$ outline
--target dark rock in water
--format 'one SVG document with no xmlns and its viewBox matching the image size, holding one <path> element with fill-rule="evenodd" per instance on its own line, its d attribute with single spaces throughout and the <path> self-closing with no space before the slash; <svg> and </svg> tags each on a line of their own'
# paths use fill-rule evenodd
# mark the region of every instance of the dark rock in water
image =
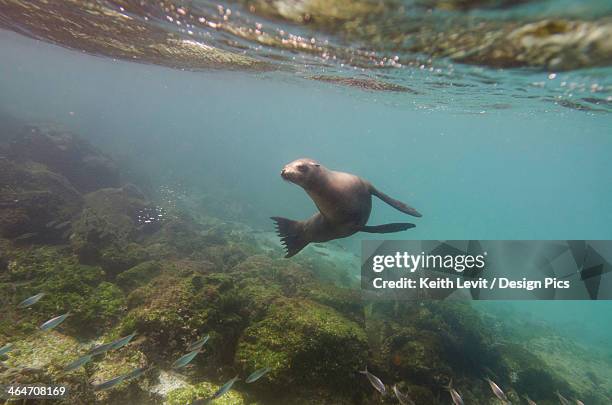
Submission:
<svg viewBox="0 0 612 405">
<path fill-rule="evenodd" d="M 81 196 L 63 176 L 49 171 L 46 166 L 32 162 L 19 164 L 0 157 L 0 234 L 9 238 L 20 238 L 24 241 L 29 240 L 58 238 L 64 234 L 64 230 L 46 227 L 50 221 L 66 222 L 77 215 L 81 208 L 83 201 Z"/>
<path fill-rule="evenodd" d="M 111 274 L 117 274 L 147 259 L 148 255 L 143 247 L 137 243 L 141 237 L 159 228 L 160 222 L 140 223 L 139 214 L 149 207 L 144 197 L 136 187 L 131 185 L 127 185 L 121 188 L 106 188 L 84 195 L 85 202 L 83 211 L 73 227 L 74 232 L 71 238 L 71 244 L 82 262 L 88 264 L 98 264 Z"/>
<path fill-rule="evenodd" d="M 460 62 L 479 64 L 496 67 L 519 67 L 524 66 L 543 67 L 550 70 L 568 70 L 598 66 L 608 66 L 612 64 L 612 24 L 609 20 L 595 21 L 574 21 L 560 19 L 556 20 L 546 20 L 520 25 L 511 23 L 498 27 L 486 28 L 485 32 L 457 33 L 450 41 L 439 44 L 439 49 L 446 48 L 442 54 Z M 470 45 L 469 37 L 475 42 Z M 486 43 L 482 41 L 481 37 L 486 38 Z"/>
<path fill-rule="evenodd" d="M 89 192 L 102 188 L 119 186 L 119 172 L 114 162 L 108 157 L 97 150 L 89 143 L 77 135 L 67 132 L 44 127 L 27 126 L 18 136 L 13 139 L 10 145 L 10 154 L 18 160 L 31 160 L 45 164 L 53 171 L 65 176 L 73 185 L 77 189 L 82 192 Z"/>
<path fill-rule="evenodd" d="M 23 123 L 19 120 L 8 113 L 4 111 L 0 110 L 0 155 L 2 152 L 3 144 L 9 142 L 23 127 Z"/>
<path fill-rule="evenodd" d="M 419 94 L 416 91 L 404 86 L 369 78 L 360 78 L 324 75 L 320 75 L 316 76 L 312 76 L 311 79 L 319 81 L 332 83 L 357 88 L 364 90 L 394 92 L 406 92 L 415 94 Z"/>
<path fill-rule="evenodd" d="M 493 8 L 500 9 L 507 8 L 532 1 L 533 0 L 417 0 L 416 3 L 424 7 L 440 9 L 441 10 L 456 10 L 465 11 L 480 8 Z"/>
</svg>

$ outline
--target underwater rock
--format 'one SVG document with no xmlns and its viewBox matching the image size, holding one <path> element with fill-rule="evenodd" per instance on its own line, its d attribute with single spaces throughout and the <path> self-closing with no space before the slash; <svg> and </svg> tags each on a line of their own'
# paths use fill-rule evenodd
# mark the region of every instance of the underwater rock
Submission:
<svg viewBox="0 0 612 405">
<path fill-rule="evenodd" d="M 318 0 L 288 0 L 284 1 L 266 0 L 241 0 L 251 11 L 262 16 L 275 18 L 297 23 L 311 24 L 318 27 L 324 27 L 331 30 L 343 23 L 350 22 L 355 25 L 358 21 L 363 21 L 397 8 L 399 4 L 396 0 L 386 2 L 363 0 L 336 0 L 332 1 Z"/>
<path fill-rule="evenodd" d="M 388 353 L 388 367 L 401 376 L 400 378 L 425 382 L 433 385 L 436 381 L 429 380 L 436 375 L 453 375 L 452 369 L 448 363 L 443 351 L 444 343 L 439 335 L 433 331 L 421 331 L 414 328 L 404 328 L 385 340 L 381 349 L 382 353 Z"/>
<path fill-rule="evenodd" d="M 125 271 L 117 276 L 116 281 L 117 285 L 118 285 L 125 290 L 132 290 L 140 286 L 145 285 L 161 271 L 161 267 L 158 261 L 148 261 L 139 264 Z"/>
<path fill-rule="evenodd" d="M 363 367 L 367 354 L 367 341 L 363 329 L 356 323 L 345 318 L 338 312 L 328 307 L 304 299 L 279 299 L 272 304 L 266 317 L 248 327 L 241 338 L 236 353 L 236 362 L 246 374 L 262 367 L 268 367 L 272 369 L 265 379 L 258 382 L 259 385 L 281 388 L 285 391 L 307 386 L 325 387 L 338 393 L 347 393 L 354 392 L 354 383 L 357 370 Z"/>
<path fill-rule="evenodd" d="M 400 85 L 369 78 L 344 77 L 340 76 L 319 75 L 317 76 L 312 76 L 311 79 L 319 81 L 332 83 L 345 86 L 358 88 L 364 90 L 395 92 L 406 92 L 414 94 L 418 94 L 419 93 L 407 87 Z"/>
<path fill-rule="evenodd" d="M 237 52 L 233 52 L 192 39 L 181 39 L 174 29 L 164 30 L 161 24 L 148 24 L 149 16 L 157 12 L 147 3 L 121 0 L 110 2 L 86 2 L 73 0 L 58 2 L 6 0 L 3 4 L 0 27 L 13 30 L 27 36 L 91 54 L 126 60 L 131 62 L 150 63 L 180 69 L 212 69 L 269 70 L 270 66 L 266 63 Z M 165 20 L 165 5 L 158 8 L 164 15 L 160 17 Z"/>
<path fill-rule="evenodd" d="M 496 67 L 510 67 L 527 66 L 544 67 L 549 70 L 569 70 L 590 67 L 612 65 L 612 20 L 588 21 L 560 20 L 546 20 L 526 24 L 510 30 L 505 29 L 487 34 L 489 39 L 471 49 L 458 51 L 449 55 L 452 59 L 462 62 L 486 65 Z"/>
<path fill-rule="evenodd" d="M 164 405 L 179 405 L 190 404 L 197 399 L 206 399 L 211 397 L 222 386 L 208 382 L 201 382 L 196 384 L 176 389 L 169 392 L 164 402 Z M 225 405 L 241 405 L 251 403 L 246 400 L 243 395 L 234 389 L 232 389 L 223 396 L 215 400 L 214 399 L 214 404 Z"/>
<path fill-rule="evenodd" d="M 47 225 L 51 223 L 68 223 L 80 211 L 83 201 L 81 196 L 63 176 L 49 171 L 46 166 L 32 162 L 19 164 L 0 157 L 0 235 L 10 238 L 17 238 L 21 241 L 47 239 L 55 240 L 64 238 L 66 229 Z"/>
<path fill-rule="evenodd" d="M 156 221 L 148 223 L 139 220 L 139 214 L 149 207 L 143 195 L 133 185 L 127 185 L 121 188 L 113 188 L 103 189 L 84 195 L 84 208 L 80 216 L 73 226 L 73 234 L 70 239 L 73 248 L 83 263 L 88 264 L 100 264 L 110 275 L 115 275 L 147 259 L 148 255 L 144 247 L 136 242 L 142 237 L 160 228 L 160 222 Z"/>
<path fill-rule="evenodd" d="M 189 277 L 165 263 L 158 274 L 148 282 L 144 282 L 129 294 L 128 299 L 130 311 L 121 321 L 117 331 L 121 336 L 136 332 L 141 336 L 145 337 L 139 344 L 139 349 L 144 353 L 165 362 L 169 367 L 174 360 L 184 354 L 187 346 L 201 334 L 207 321 L 211 298 L 207 296 L 205 291 L 195 290 Z M 150 268 L 155 269 L 155 264 L 144 264 Z M 211 283 L 206 282 L 207 288 L 213 289 Z M 194 362 L 201 360 L 196 358 Z"/>
<path fill-rule="evenodd" d="M 417 0 L 416 2 L 419 6 L 444 10 L 454 10 L 465 11 L 480 8 L 508 8 L 535 0 Z"/>
<path fill-rule="evenodd" d="M 4 369 L 0 366 L 0 381 L 18 384 L 55 385 L 62 385 L 66 386 L 71 395 L 69 400 L 57 402 L 61 404 L 84 405 L 94 403 L 93 393 L 89 390 L 86 370 L 82 368 L 71 372 L 65 372 L 64 367 L 69 359 L 79 354 L 80 346 L 78 341 L 55 331 L 50 331 L 29 336 L 17 342 L 15 350 L 11 351 L 5 363 L 8 368 Z"/>
<path fill-rule="evenodd" d="M 453 378 L 466 403 L 485 403 L 490 393 L 482 380 L 482 375 L 493 371 L 496 376 L 506 376 L 503 380 L 504 387 L 509 380 L 509 370 L 501 355 L 492 347 L 493 337 L 479 315 L 469 304 L 458 302 L 425 302 L 417 306 L 410 302 L 398 301 L 396 302 L 375 302 L 370 305 L 366 317 L 366 329 L 371 347 L 379 348 L 372 355 L 370 362 L 380 373 L 380 377 L 398 385 L 402 392 L 408 392 L 417 403 L 432 403 L 436 395 L 449 395 L 439 388 Z"/>
<path fill-rule="evenodd" d="M 178 259 L 184 259 L 188 257 L 203 262 L 209 262 L 214 258 L 222 261 L 229 258 L 227 256 L 222 258 L 212 252 L 206 253 L 206 249 L 210 248 L 214 251 L 217 248 L 231 248 L 228 239 L 227 230 L 229 226 L 214 228 L 200 225 L 192 218 L 186 215 L 173 213 L 174 214 L 164 216 L 163 227 L 149 241 L 151 245 L 155 247 L 157 258 L 166 257 L 172 257 Z"/>
<path fill-rule="evenodd" d="M 83 193 L 90 192 L 102 188 L 119 187 L 119 172 L 114 162 L 107 156 L 96 149 L 87 141 L 75 134 L 54 129 L 52 127 L 26 126 L 21 133 L 10 142 L 10 153 L 13 158 L 22 161 L 30 160 L 44 164 L 52 171 L 60 174 L 67 178 L 76 189 Z"/>
<path fill-rule="evenodd" d="M 107 381 L 119 376 L 125 375 L 138 368 L 149 366 L 148 360 L 144 354 L 130 346 L 118 351 L 110 352 L 101 360 L 92 364 L 93 371 L 89 378 L 90 390 L 96 385 Z M 124 403 L 136 403 L 151 402 L 152 394 L 147 390 L 146 379 L 146 375 L 135 379 L 123 381 L 110 389 L 95 392 L 96 403 L 105 403 L 109 404 Z"/>
<path fill-rule="evenodd" d="M 16 118 L 11 114 L 5 111 L 0 110 L 0 154 L 7 153 L 8 151 L 8 144 L 14 137 L 17 133 L 23 129 L 23 122 Z"/>
<path fill-rule="evenodd" d="M 123 293 L 119 287 L 104 280 L 104 273 L 101 268 L 79 264 L 76 258 L 64 247 L 52 247 L 45 246 L 24 250 L 15 249 L 8 252 L 9 267 L 7 273 L 0 277 L 0 281 L 19 286 L 8 293 L 7 297 L 15 304 L 35 293 L 45 291 L 45 296 L 25 312 L 20 312 L 20 322 L 12 328 L 12 333 L 29 333 L 52 316 L 70 311 L 71 316 L 58 327 L 61 331 L 79 336 L 90 336 L 101 333 L 115 322 L 124 313 L 126 305 Z"/>
</svg>

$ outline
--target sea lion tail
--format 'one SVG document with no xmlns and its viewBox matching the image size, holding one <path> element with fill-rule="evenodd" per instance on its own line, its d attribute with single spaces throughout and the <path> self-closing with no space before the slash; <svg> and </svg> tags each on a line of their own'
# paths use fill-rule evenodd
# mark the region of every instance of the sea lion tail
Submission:
<svg viewBox="0 0 612 405">
<path fill-rule="evenodd" d="M 415 208 L 411 207 L 404 203 L 389 196 L 382 192 L 378 190 L 372 185 L 370 183 L 370 193 L 396 209 L 407 214 L 417 217 L 421 217 L 423 215 L 418 212 Z"/>
<path fill-rule="evenodd" d="M 302 233 L 302 228 L 299 221 L 295 221 L 281 217 L 270 217 L 275 222 L 277 233 L 281 239 L 281 241 L 285 248 L 286 252 L 285 258 L 292 257 L 305 247 L 309 242 L 304 240 Z"/>
<path fill-rule="evenodd" d="M 371 233 L 391 233 L 403 231 L 414 227 L 417 225 L 410 223 L 390 223 L 382 225 L 374 226 L 364 226 L 360 231 Z"/>
</svg>

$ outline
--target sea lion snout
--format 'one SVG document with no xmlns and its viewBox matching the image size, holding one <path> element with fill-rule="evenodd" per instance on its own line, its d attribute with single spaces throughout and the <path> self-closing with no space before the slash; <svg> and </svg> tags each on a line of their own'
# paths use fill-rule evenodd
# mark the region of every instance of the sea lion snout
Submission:
<svg viewBox="0 0 612 405">
<path fill-rule="evenodd" d="M 289 181 L 304 187 L 316 176 L 315 172 L 320 168 L 320 164 L 311 159 L 302 158 L 286 164 L 281 171 L 281 177 L 285 180 Z"/>
<path fill-rule="evenodd" d="M 281 171 L 280 175 L 284 180 L 291 181 L 291 170 L 286 168 L 288 167 L 286 165 Z"/>
</svg>

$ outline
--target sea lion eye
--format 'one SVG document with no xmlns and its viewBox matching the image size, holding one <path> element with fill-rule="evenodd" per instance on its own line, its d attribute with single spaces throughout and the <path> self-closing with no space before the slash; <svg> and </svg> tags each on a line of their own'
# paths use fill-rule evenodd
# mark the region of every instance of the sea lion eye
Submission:
<svg viewBox="0 0 612 405">
<path fill-rule="evenodd" d="M 301 172 L 306 172 L 307 170 L 307 166 L 302 164 L 298 166 L 297 165 L 297 169 Z"/>
</svg>

